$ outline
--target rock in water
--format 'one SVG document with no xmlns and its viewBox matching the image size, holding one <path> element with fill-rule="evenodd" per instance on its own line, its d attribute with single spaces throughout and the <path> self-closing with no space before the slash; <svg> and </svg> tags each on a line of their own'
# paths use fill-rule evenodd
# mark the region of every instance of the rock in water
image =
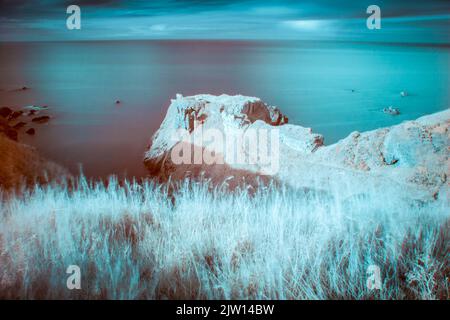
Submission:
<svg viewBox="0 0 450 320">
<path fill-rule="evenodd" d="M 42 117 L 37 117 L 32 119 L 32 122 L 37 123 L 44 124 L 42 123 L 47 123 L 50 119 L 50 117 L 48 116 L 40 116 Z"/>
<path fill-rule="evenodd" d="M 259 176 L 268 176 L 296 188 L 311 188 L 334 192 L 348 197 L 364 193 L 386 194 L 419 200 L 445 199 L 449 194 L 448 184 L 450 109 L 391 127 L 362 133 L 354 132 L 344 139 L 330 146 L 323 146 L 323 137 L 310 129 L 295 125 L 285 124 L 281 112 L 276 116 L 275 108 L 270 107 L 255 97 L 199 95 L 189 97 L 177 96 L 170 105 L 164 120 L 152 139 L 151 147 L 146 151 L 144 161 L 150 173 L 161 178 L 183 179 L 188 172 L 190 176 L 206 176 L 219 183 L 233 176 L 240 178 L 253 174 Z M 248 161 L 238 162 L 233 156 L 233 148 L 224 147 L 221 139 L 213 139 L 214 134 L 221 136 L 226 140 L 234 141 L 234 150 L 243 151 L 247 161 L 252 154 L 248 146 L 256 148 L 256 156 Z M 269 136 L 274 133 L 275 140 L 264 139 L 260 135 L 248 140 L 247 134 L 259 130 Z M 204 133 L 213 128 L 213 134 L 204 139 Z M 213 162 L 205 160 L 205 155 L 214 155 Z M 177 134 L 181 128 L 185 135 Z"/>
<path fill-rule="evenodd" d="M 19 110 L 20 111 L 15 111 L 10 114 L 8 118 L 9 121 L 14 120 L 20 117 L 21 115 L 22 117 L 23 111 Z"/>
<path fill-rule="evenodd" d="M 28 129 L 26 132 L 28 135 L 35 135 L 35 129 L 33 128 Z"/>
<path fill-rule="evenodd" d="M 12 127 L 17 130 L 18 130 L 24 127 L 25 125 L 26 127 L 26 123 L 24 122 L 19 122 Z"/>
<path fill-rule="evenodd" d="M 391 106 L 388 107 L 383 109 L 383 112 L 387 114 L 394 115 L 399 115 L 400 113 L 399 109 L 397 108 L 395 108 Z"/>
<path fill-rule="evenodd" d="M 36 112 L 46 110 L 50 109 L 49 108 L 47 105 L 39 106 L 35 105 L 32 105 L 24 107 L 25 110 L 35 111 Z"/>
</svg>

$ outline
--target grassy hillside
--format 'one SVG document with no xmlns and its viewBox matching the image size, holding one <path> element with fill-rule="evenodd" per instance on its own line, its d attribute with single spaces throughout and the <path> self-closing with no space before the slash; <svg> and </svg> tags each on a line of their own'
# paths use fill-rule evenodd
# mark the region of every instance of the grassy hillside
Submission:
<svg viewBox="0 0 450 320">
<path fill-rule="evenodd" d="M 175 298 L 312 299 L 449 299 L 449 273 L 450 215 L 447 202 L 409 203 L 389 193 L 383 196 L 370 192 L 354 198 L 342 198 L 337 190 L 331 194 L 291 190 L 281 187 L 261 187 L 256 193 L 240 192 L 227 193 L 219 187 L 211 191 L 206 184 L 185 183 L 169 196 L 165 187 L 148 184 L 127 183 L 120 185 L 113 179 L 106 186 L 81 179 L 71 192 L 65 185 L 40 187 L 20 197 L 2 200 L 0 210 L 0 298 L 171 299 Z M 380 266 L 382 290 L 369 290 L 366 285 L 369 265 Z M 81 270 L 81 290 L 67 290 L 68 265 L 78 265 Z"/>
</svg>

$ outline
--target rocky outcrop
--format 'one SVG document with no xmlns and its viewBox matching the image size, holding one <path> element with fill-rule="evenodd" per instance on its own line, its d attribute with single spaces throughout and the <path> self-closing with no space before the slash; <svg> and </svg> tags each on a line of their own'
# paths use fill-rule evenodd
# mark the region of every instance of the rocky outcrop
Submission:
<svg viewBox="0 0 450 320">
<path fill-rule="evenodd" d="M 361 172 L 366 172 L 368 176 L 380 177 L 391 180 L 391 184 L 397 184 L 423 191 L 436 199 L 442 191 L 448 194 L 448 177 L 450 165 L 449 159 L 450 149 L 450 109 L 438 113 L 422 117 L 414 121 L 407 121 L 395 126 L 362 133 L 354 132 L 344 139 L 335 144 L 321 149 L 317 154 L 317 160 L 323 163 L 331 163 L 337 166 Z"/>
<path fill-rule="evenodd" d="M 421 200 L 448 199 L 449 189 L 448 175 L 449 171 L 449 143 L 450 109 L 431 115 L 422 117 L 414 121 L 407 121 L 395 126 L 362 133 L 354 132 L 344 139 L 332 145 L 320 148 L 313 157 L 305 158 L 302 166 L 306 165 L 316 173 L 313 177 L 307 174 L 306 169 L 298 170 L 298 174 L 293 176 L 303 178 L 302 183 L 316 183 L 327 186 L 333 185 L 334 189 L 349 193 L 361 190 L 369 192 L 376 192 L 387 199 L 393 196 L 408 197 Z"/>
<path fill-rule="evenodd" d="M 424 200 L 431 200 L 448 196 L 450 110 L 445 111 L 394 126 L 363 133 L 354 132 L 344 139 L 330 146 L 323 146 L 323 137 L 308 128 L 287 124 L 287 119 L 278 108 L 269 106 L 257 98 L 241 96 L 223 96 L 201 95 L 188 97 L 178 96 L 172 100 L 165 119 L 154 136 L 144 161 L 151 174 L 163 179 L 181 179 L 188 173 L 195 176 L 206 176 L 217 182 L 241 177 L 242 173 L 273 178 L 292 186 L 329 190 L 352 196 L 356 194 L 377 190 L 379 194 L 395 195 Z M 218 135 L 234 141 L 234 150 L 219 139 L 211 139 Z M 241 152 L 245 161 L 235 161 L 234 155 Z M 273 152 L 269 160 L 262 155 L 268 150 Z M 260 139 L 265 135 L 274 139 Z M 252 153 L 251 145 L 257 149 Z"/>
<path fill-rule="evenodd" d="M 254 164 L 238 163 L 229 160 L 230 152 L 224 147 L 225 141 L 221 143 L 211 143 L 202 138 L 203 134 L 213 130 L 217 133 L 221 133 L 223 140 L 230 138 L 243 140 L 241 145 L 245 143 L 246 133 L 262 128 L 269 131 L 273 128 L 279 128 L 286 143 L 290 143 L 290 131 L 309 130 L 287 124 L 288 118 L 277 108 L 267 105 L 257 98 L 240 96 L 227 96 L 199 95 L 191 97 L 178 96 L 172 101 L 166 116 L 160 128 L 153 138 L 151 147 L 145 155 L 145 164 L 152 175 L 157 176 L 162 180 L 182 178 L 187 175 L 194 176 L 203 176 L 219 182 L 225 179 L 231 184 L 235 184 L 242 180 L 249 181 L 254 180 L 261 168 L 261 164 L 257 160 Z M 192 147 L 190 160 L 183 163 L 175 163 L 171 155 L 177 148 L 182 149 L 184 145 Z M 220 160 L 205 167 L 195 159 L 196 154 L 202 154 L 206 152 L 215 153 L 214 157 Z M 322 137 L 311 133 L 304 139 L 303 143 L 313 149 L 322 144 Z M 196 140 L 194 144 L 186 141 L 186 135 Z"/>
</svg>

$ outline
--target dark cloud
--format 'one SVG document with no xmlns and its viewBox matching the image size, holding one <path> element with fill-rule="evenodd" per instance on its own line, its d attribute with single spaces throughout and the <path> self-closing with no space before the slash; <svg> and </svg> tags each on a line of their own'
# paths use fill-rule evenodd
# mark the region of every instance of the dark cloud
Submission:
<svg viewBox="0 0 450 320">
<path fill-rule="evenodd" d="M 327 0 L 285 0 L 277 1 L 271 0 L 267 1 L 245 0 L 168 0 L 164 1 L 158 0 L 132 0 L 128 1 L 114 0 L 42 0 L 38 2 L 33 0 L 0 0 L 0 16 L 10 15 L 15 16 L 37 16 L 45 14 L 49 17 L 69 5 L 74 4 L 84 7 L 103 9 L 107 12 L 113 11 L 117 14 L 130 15 L 141 15 L 145 14 L 151 16 L 162 14 L 190 12 L 214 11 L 239 9 L 243 10 L 258 6 L 282 6 L 297 9 L 303 17 L 318 18 L 344 18 L 360 16 L 368 5 L 376 4 L 383 8 L 383 14 L 387 17 L 393 16 L 447 14 L 450 12 L 450 1 L 444 0 L 413 1 L 409 0 L 367 0 L 349 1 Z"/>
</svg>

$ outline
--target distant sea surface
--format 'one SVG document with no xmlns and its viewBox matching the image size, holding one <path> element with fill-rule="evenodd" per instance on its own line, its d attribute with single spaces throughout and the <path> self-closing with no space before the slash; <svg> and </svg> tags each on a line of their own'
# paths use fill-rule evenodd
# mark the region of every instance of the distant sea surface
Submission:
<svg viewBox="0 0 450 320">
<path fill-rule="evenodd" d="M 365 131 L 392 125 L 449 108 L 449 87 L 450 47 L 385 44 L 297 41 L 267 42 L 219 41 L 105 41 L 101 42 L 54 42 L 0 43 L 0 105 L 18 108 L 30 105 L 48 105 L 53 118 L 48 125 L 36 125 L 36 135 L 32 137 L 22 133 L 18 139 L 37 147 L 43 155 L 66 166 L 76 174 L 80 164 L 88 177 L 105 177 L 111 174 L 130 177 L 141 177 L 147 175 L 142 163 L 144 152 L 153 134 L 158 128 L 173 97 L 178 93 L 189 95 L 202 93 L 219 94 L 240 94 L 259 97 L 269 104 L 280 107 L 292 123 L 308 127 L 324 135 L 326 144 L 331 144 L 345 137 L 353 131 Z M 382 109 L 389 106 L 398 107 L 402 113 L 398 116 L 383 114 Z M 12 91 L 12 89 L 28 85 L 29 91 Z M 400 91 L 408 91 L 408 97 L 400 97 Z"/>
</svg>

